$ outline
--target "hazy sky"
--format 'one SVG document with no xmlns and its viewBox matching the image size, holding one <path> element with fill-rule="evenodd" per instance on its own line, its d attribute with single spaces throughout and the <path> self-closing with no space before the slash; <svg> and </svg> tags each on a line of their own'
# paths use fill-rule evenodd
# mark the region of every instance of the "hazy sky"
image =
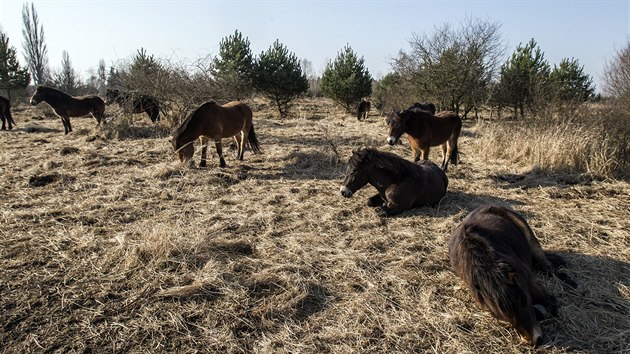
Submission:
<svg viewBox="0 0 630 354">
<path fill-rule="evenodd" d="M 178 60 L 192 60 L 217 53 L 219 41 L 237 29 L 250 39 L 252 52 L 256 55 L 267 49 L 277 38 L 299 57 L 309 59 L 319 73 L 347 42 L 360 55 L 364 56 L 367 67 L 376 78 L 390 71 L 390 60 L 402 49 L 409 49 L 408 42 L 413 33 L 429 32 L 436 26 L 448 22 L 456 25 L 468 16 L 501 24 L 500 31 L 507 46 L 506 57 L 513 52 L 516 46 L 534 37 L 552 65 L 567 57 L 578 59 L 599 86 L 604 65 L 628 39 L 629 1 L 326 1 L 74 1 L 35 1 L 35 6 L 43 25 L 52 69 L 60 67 L 62 50 L 68 50 L 73 65 L 85 79 L 89 68 L 95 68 L 102 57 L 108 65 L 129 58 L 141 47 L 157 57 Z M 22 53 L 22 1 L 0 0 L 0 25 L 18 51 Z"/>
</svg>

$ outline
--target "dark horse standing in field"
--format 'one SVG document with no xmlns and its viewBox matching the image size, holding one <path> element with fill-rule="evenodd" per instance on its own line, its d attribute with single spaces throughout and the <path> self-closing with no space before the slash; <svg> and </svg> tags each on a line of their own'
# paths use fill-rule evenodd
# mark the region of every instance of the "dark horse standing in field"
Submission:
<svg viewBox="0 0 630 354">
<path fill-rule="evenodd" d="M 387 119 L 387 123 L 389 127 L 389 134 L 387 140 L 390 145 L 394 145 L 403 133 L 407 133 L 414 157 L 414 161 L 418 161 L 421 156 L 424 161 L 428 159 L 430 147 L 433 146 L 441 145 L 443 156 L 441 167 L 446 172 L 449 160 L 456 165 L 458 156 L 457 141 L 461 131 L 462 125 L 461 118 L 453 112 L 449 111 L 444 111 L 434 115 L 427 111 L 415 108 L 417 109 L 409 109 L 399 112 L 392 112 Z"/>
<path fill-rule="evenodd" d="M 145 112 L 150 118 L 153 123 L 160 120 L 159 110 L 159 106 L 156 98 L 146 95 L 136 95 L 132 93 L 121 91 L 117 89 L 107 89 L 106 94 L 106 100 L 105 104 L 109 105 L 116 102 L 123 111 L 125 113 L 141 113 Z"/>
<path fill-rule="evenodd" d="M 435 115 L 436 111 L 436 108 L 434 104 L 429 102 L 424 102 L 426 103 L 415 103 L 407 109 L 412 110 L 423 110 L 429 112 L 434 115 Z"/>
<path fill-rule="evenodd" d="M 398 214 L 413 207 L 438 204 L 445 195 L 448 183 L 447 175 L 436 165 L 428 160 L 417 163 L 413 163 L 390 153 L 384 152 L 369 148 L 364 148 L 353 151 L 344 180 L 340 189 L 342 195 L 347 198 L 351 197 L 355 192 L 367 184 L 372 185 L 378 190 L 377 194 L 368 199 L 368 205 L 373 207 L 380 206 L 382 213 L 388 216 Z"/>
<path fill-rule="evenodd" d="M 357 119 L 360 121 L 366 119 L 371 108 L 371 104 L 368 100 L 363 100 L 358 104 L 357 109 Z"/>
<path fill-rule="evenodd" d="M 531 268 L 536 265 L 538 269 L 553 272 L 556 267 L 565 263 L 558 255 L 546 255 L 537 239 L 525 220 L 514 211 L 498 206 L 487 205 L 478 208 L 471 212 L 452 233 L 449 242 L 449 253 L 451 265 L 458 276 L 463 279 L 477 305 L 481 308 L 487 310 L 496 318 L 511 323 L 522 336 L 532 345 L 537 345 L 542 337 L 542 332 L 538 324 L 535 310 L 540 317 L 546 314 L 546 308 L 550 309 L 552 314 L 557 313 L 557 302 L 554 296 L 546 294 L 536 282 Z"/>
<path fill-rule="evenodd" d="M 8 122 L 8 130 L 12 130 L 13 126 L 15 123 L 12 117 L 10 109 L 10 102 L 7 98 L 0 96 L 0 117 L 2 121 L 2 130 L 6 129 L 5 125 L 5 121 Z"/>
<path fill-rule="evenodd" d="M 206 102 L 196 109 L 174 132 L 172 142 L 174 150 L 179 154 L 180 161 L 184 162 L 192 159 L 194 152 L 193 142 L 200 137 L 202 148 L 200 167 L 206 167 L 206 160 L 207 142 L 209 138 L 213 139 L 220 159 L 220 167 L 226 166 L 222 151 L 222 138 L 234 137 L 238 147 L 237 158 L 243 160 L 245 146 L 247 142 L 254 153 L 259 153 L 260 149 L 258 140 L 254 130 L 252 119 L 252 111 L 246 104 L 236 101 L 220 106 L 213 102 Z"/>
<path fill-rule="evenodd" d="M 98 123 L 104 122 L 105 103 L 100 97 L 93 95 L 78 97 L 74 97 L 55 89 L 43 86 L 38 86 L 30 101 L 33 106 L 43 101 L 49 104 L 53 109 L 56 114 L 60 117 L 65 129 L 65 135 L 72 131 L 70 117 L 80 117 L 91 113 Z"/>
</svg>

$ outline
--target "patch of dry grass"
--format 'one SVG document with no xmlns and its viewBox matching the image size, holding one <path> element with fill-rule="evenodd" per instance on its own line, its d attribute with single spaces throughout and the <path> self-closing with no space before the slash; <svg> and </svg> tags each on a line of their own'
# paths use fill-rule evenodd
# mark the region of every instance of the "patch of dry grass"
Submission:
<svg viewBox="0 0 630 354">
<path fill-rule="evenodd" d="M 46 108 L 30 108 L 17 113 L 18 130 L 0 133 L 0 305 L 2 309 L 0 340 L 6 353 L 37 351 L 160 352 L 403 352 L 499 353 L 529 351 L 513 329 L 476 308 L 462 283 L 450 269 L 446 244 L 451 231 L 473 208 L 490 202 L 512 207 L 525 216 L 547 250 L 561 253 L 569 263 L 567 271 L 579 285 L 573 290 L 554 277 L 539 277 L 544 287 L 559 297 L 560 316 L 541 322 L 548 341 L 541 352 L 628 352 L 630 329 L 630 189 L 627 182 L 612 179 L 604 181 L 548 173 L 524 158 L 516 165 L 483 148 L 485 139 L 502 139 L 496 126 L 465 127 L 460 146 L 462 163 L 449 169 L 449 190 L 438 208 L 418 208 L 393 218 L 381 218 L 364 203 L 373 192 L 369 186 L 348 200 L 337 194 L 340 180 L 352 149 L 365 145 L 395 152 L 409 159 L 411 153 L 406 145 L 386 147 L 384 119 L 373 115 L 361 123 L 324 100 L 303 100 L 294 107 L 295 117 L 278 121 L 272 108 L 262 102 L 253 102 L 255 127 L 265 154 L 246 153 L 244 162 L 235 161 L 233 149 L 225 148 L 228 167 L 220 171 L 216 154 L 211 155 L 208 169 L 188 168 L 178 163 L 165 134 L 127 135 L 126 128 L 115 124 L 97 129 L 92 118 L 73 119 L 74 133 L 64 137 L 59 120 L 30 120 Z M 146 117 L 138 115 L 130 125 L 134 129 L 154 129 Z M 439 148 L 430 156 L 437 162 Z"/>
</svg>

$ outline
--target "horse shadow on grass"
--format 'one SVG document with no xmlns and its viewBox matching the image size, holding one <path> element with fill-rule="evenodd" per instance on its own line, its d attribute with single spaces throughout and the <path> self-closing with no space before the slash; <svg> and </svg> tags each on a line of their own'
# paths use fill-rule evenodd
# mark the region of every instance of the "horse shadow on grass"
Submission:
<svg viewBox="0 0 630 354">
<path fill-rule="evenodd" d="M 254 173 L 256 179 L 267 180 L 276 180 L 280 179 L 297 180 L 342 180 L 345 169 L 345 164 L 340 163 L 339 159 L 333 151 L 326 153 L 315 151 L 295 151 L 282 158 L 283 166 L 279 163 L 273 164 L 277 167 L 257 167 L 250 165 L 242 165 L 240 169 L 248 173 Z"/>
<path fill-rule="evenodd" d="M 490 204 L 503 206 L 512 209 L 517 205 L 524 205 L 520 201 L 483 194 L 477 194 L 465 193 L 461 191 L 447 191 L 446 194 L 437 206 L 433 207 L 429 206 L 414 208 L 392 217 L 402 218 L 423 215 L 427 216 L 442 217 L 456 215 L 461 213 L 465 216 L 478 207 Z"/>
<path fill-rule="evenodd" d="M 630 263 L 608 257 L 588 255 L 574 252 L 555 252 L 567 262 L 566 272 L 578 285 L 575 289 L 563 284 L 561 290 L 552 291 L 560 303 L 560 312 L 558 317 L 544 320 L 541 324 L 545 337 L 544 346 L 565 352 L 595 352 L 608 353 L 629 351 L 628 333 L 630 333 Z M 542 278 L 544 286 L 546 280 Z"/>
</svg>

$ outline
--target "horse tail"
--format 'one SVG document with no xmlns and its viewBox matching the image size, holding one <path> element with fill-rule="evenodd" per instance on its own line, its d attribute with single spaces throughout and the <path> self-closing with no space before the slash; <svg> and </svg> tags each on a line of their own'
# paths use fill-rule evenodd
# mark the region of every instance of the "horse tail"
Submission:
<svg viewBox="0 0 630 354">
<path fill-rule="evenodd" d="M 4 114 L 7 119 L 13 124 L 11 125 L 17 125 L 13 119 L 10 108 L 10 102 L 7 102 L 7 105 L 6 105 Z"/>
<path fill-rule="evenodd" d="M 253 124 L 252 123 L 248 136 L 248 143 L 253 152 L 258 154 L 262 152 L 260 148 L 259 141 L 255 132 Z"/>
<path fill-rule="evenodd" d="M 452 138 L 454 143 L 454 147 L 451 154 L 450 159 L 454 166 L 458 164 L 458 154 L 459 156 L 458 148 L 458 144 L 457 142 L 460 135 L 461 134 L 462 124 L 461 118 L 458 116 L 456 116 L 457 120 L 456 119 L 456 124 L 453 131 Z"/>
</svg>

